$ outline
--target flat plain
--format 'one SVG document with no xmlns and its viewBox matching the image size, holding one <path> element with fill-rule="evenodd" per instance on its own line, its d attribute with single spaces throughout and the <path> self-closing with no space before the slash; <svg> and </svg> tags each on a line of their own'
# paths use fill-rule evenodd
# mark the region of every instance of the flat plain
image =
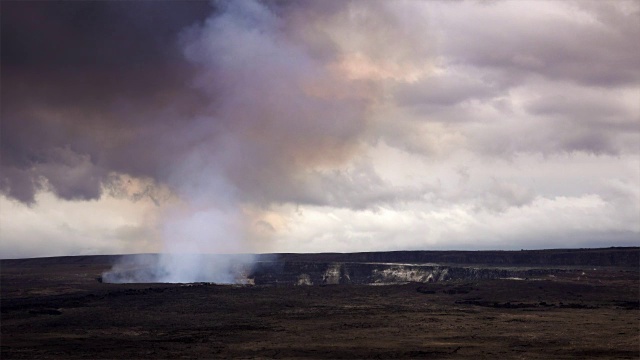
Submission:
<svg viewBox="0 0 640 360">
<path fill-rule="evenodd" d="M 348 358 L 525 359 L 640 359 L 639 269 L 612 267 L 581 267 L 533 279 L 484 279 L 386 285 L 315 285 L 311 286 L 273 285 L 244 286 L 205 284 L 108 284 L 97 281 L 102 272 L 110 268 L 111 257 L 84 257 L 2 260 L 1 265 L 1 359 L 25 358 L 36 359 L 238 358 L 243 359 L 283 358 Z"/>
</svg>

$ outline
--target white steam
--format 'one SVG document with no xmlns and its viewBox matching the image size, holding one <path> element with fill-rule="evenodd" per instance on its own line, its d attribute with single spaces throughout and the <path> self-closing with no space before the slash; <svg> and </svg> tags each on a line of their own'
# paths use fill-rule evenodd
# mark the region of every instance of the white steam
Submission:
<svg viewBox="0 0 640 360">
<path fill-rule="evenodd" d="M 313 56 L 311 48 L 295 35 L 297 29 L 285 26 L 285 19 L 266 6 L 254 1 L 221 3 L 222 12 L 211 17 L 202 25 L 185 30 L 181 39 L 185 55 L 200 71 L 192 84 L 210 101 L 210 106 L 186 121 L 184 126 L 167 140 L 182 149 L 176 163 L 168 164 L 164 178 L 179 200 L 165 213 L 162 231 L 165 241 L 163 255 L 151 258 L 131 258 L 103 276 L 105 281 L 182 282 L 204 281 L 217 282 L 242 282 L 240 273 L 248 268 L 249 257 L 212 257 L 199 254 L 233 254 L 256 252 L 250 244 L 267 241 L 273 226 L 259 216 L 273 204 L 296 201 L 310 171 L 318 166 L 332 166 L 348 159 L 358 146 L 359 138 L 364 131 L 368 100 L 367 89 L 344 78 L 328 56 Z"/>
<path fill-rule="evenodd" d="M 102 274 L 102 281 L 108 283 L 184 283 L 205 282 L 223 284 L 245 284 L 250 282 L 249 277 L 255 257 L 251 255 L 219 255 L 164 253 L 166 254 L 153 254 L 125 255 L 117 262 L 111 270 Z"/>
</svg>

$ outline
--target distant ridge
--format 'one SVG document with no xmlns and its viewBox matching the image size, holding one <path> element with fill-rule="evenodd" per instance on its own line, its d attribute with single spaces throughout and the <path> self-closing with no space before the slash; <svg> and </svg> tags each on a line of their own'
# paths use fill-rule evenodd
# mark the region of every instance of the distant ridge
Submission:
<svg viewBox="0 0 640 360">
<path fill-rule="evenodd" d="M 504 266 L 603 266 L 640 267 L 640 247 L 612 247 L 608 248 L 556 249 L 535 250 L 505 251 L 496 250 L 484 251 L 401 251 L 379 252 L 302 254 L 278 254 L 280 259 L 284 261 L 366 262 L 434 263 L 445 264 L 470 264 Z"/>
<path fill-rule="evenodd" d="M 289 253 L 257 254 L 257 261 L 308 262 L 362 262 L 385 263 L 424 263 L 508 266 L 610 266 L 640 268 L 640 247 L 611 247 L 609 248 L 551 249 L 513 251 L 509 250 L 449 251 L 425 251 L 421 250 L 407 251 L 362 252 L 346 253 Z M 44 264 L 103 264 L 110 265 L 122 257 L 135 256 L 157 256 L 157 254 L 139 254 L 135 255 L 91 255 L 48 257 L 15 259 L 0 259 L 0 265 L 38 266 Z"/>
</svg>

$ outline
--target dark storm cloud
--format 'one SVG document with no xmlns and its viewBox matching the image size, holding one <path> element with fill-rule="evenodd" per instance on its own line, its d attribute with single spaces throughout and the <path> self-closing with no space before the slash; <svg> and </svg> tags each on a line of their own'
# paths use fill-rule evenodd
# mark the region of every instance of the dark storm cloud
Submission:
<svg viewBox="0 0 640 360">
<path fill-rule="evenodd" d="M 292 20 L 305 4 L 220 2 L 218 14 L 205 2 L 117 2 L 11 3 L 3 10 L 3 53 L 2 134 L 2 192 L 29 204 L 39 189 L 47 189 L 64 199 L 97 199 L 103 187 L 113 188 L 114 174 L 125 174 L 167 185 L 184 197 L 217 200 L 221 193 L 234 201 L 285 202 L 292 199 L 280 189 L 295 185 L 300 174 L 315 166 L 331 166 L 347 160 L 358 147 L 357 139 L 366 127 L 366 113 L 372 87 L 365 81 L 349 83 L 327 65 L 336 58 L 336 47 L 321 43 L 304 43 L 296 29 L 307 24 Z M 331 16 L 337 11 L 339 2 L 318 6 L 314 17 Z"/>
<path fill-rule="evenodd" d="M 3 2 L 2 19 L 2 190 L 11 196 L 26 202 L 32 202 L 37 188 L 45 183 L 60 197 L 68 199 L 99 197 L 101 184 L 110 171 L 123 171 L 138 175 L 152 175 L 157 158 L 147 153 L 154 150 L 154 130 L 175 126 L 162 120 L 170 118 L 166 110 L 168 103 L 178 103 L 170 109 L 175 113 L 187 112 L 197 96 L 189 92 L 187 77 L 192 71 L 184 60 L 176 40 L 180 29 L 203 20 L 213 12 L 208 2 Z"/>
</svg>

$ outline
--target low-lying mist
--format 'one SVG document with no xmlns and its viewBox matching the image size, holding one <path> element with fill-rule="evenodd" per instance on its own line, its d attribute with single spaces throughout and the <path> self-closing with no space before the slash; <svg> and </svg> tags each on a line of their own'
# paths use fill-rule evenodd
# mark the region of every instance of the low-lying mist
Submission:
<svg viewBox="0 0 640 360">
<path fill-rule="evenodd" d="M 102 282 L 109 283 L 183 283 L 206 282 L 221 284 L 246 284 L 250 282 L 248 276 L 251 272 L 256 256 L 251 254 L 228 254 L 223 255 L 201 254 L 153 254 L 125 255 L 121 257 L 111 270 L 102 273 Z"/>
</svg>

